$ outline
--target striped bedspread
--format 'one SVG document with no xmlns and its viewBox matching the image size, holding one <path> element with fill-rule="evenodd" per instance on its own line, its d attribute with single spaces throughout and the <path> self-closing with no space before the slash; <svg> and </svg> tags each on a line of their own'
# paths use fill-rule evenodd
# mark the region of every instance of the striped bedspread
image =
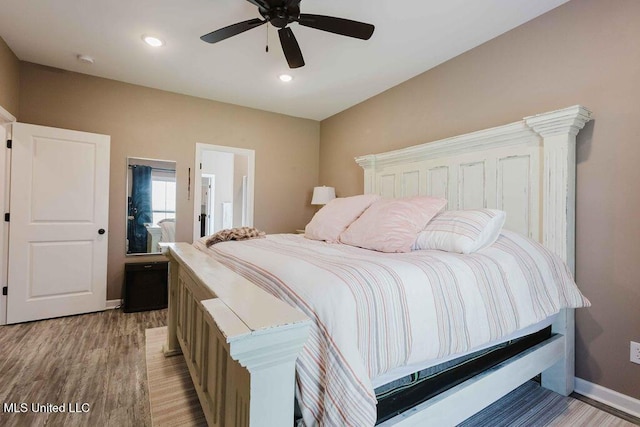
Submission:
<svg viewBox="0 0 640 427">
<path fill-rule="evenodd" d="M 397 367 L 467 351 L 540 321 L 566 307 L 582 307 L 590 305 L 577 288 L 566 265 L 539 244 L 514 233 L 505 231 L 492 246 L 474 254 L 464 255 L 438 251 L 416 251 L 400 254 L 386 254 L 339 244 L 330 244 L 306 239 L 301 235 L 269 235 L 264 239 L 220 243 L 207 249 L 201 240 L 194 245 L 267 291 L 297 307 L 313 320 L 310 337 L 297 362 L 297 396 L 306 426 L 321 425 L 373 426 L 376 420 L 376 402 L 371 379 Z"/>
</svg>

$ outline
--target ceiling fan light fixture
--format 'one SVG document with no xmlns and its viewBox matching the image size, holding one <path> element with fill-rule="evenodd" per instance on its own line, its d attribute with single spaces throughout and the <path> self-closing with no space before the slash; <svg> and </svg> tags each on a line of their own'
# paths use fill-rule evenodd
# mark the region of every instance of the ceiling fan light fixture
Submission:
<svg viewBox="0 0 640 427">
<path fill-rule="evenodd" d="M 83 54 L 78 54 L 77 56 L 77 60 L 82 63 L 90 65 L 94 64 L 95 61 L 94 60 L 91 56 Z"/>
<path fill-rule="evenodd" d="M 142 38 L 143 41 L 150 46 L 155 47 L 160 47 L 164 45 L 165 43 L 160 39 L 156 37 L 145 35 L 143 35 Z"/>
<path fill-rule="evenodd" d="M 281 80 L 279 81 L 286 82 L 284 83 L 290 82 L 293 80 L 293 76 L 292 76 L 288 74 L 281 74 L 277 77 Z"/>
</svg>

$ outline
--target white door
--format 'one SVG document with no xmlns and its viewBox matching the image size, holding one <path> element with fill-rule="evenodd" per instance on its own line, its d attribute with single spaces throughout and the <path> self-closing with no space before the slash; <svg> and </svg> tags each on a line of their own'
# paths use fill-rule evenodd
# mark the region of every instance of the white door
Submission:
<svg viewBox="0 0 640 427">
<path fill-rule="evenodd" d="M 103 310 L 106 303 L 106 275 L 110 136 L 17 123 L 12 127 L 9 251 L 7 324 Z"/>
</svg>

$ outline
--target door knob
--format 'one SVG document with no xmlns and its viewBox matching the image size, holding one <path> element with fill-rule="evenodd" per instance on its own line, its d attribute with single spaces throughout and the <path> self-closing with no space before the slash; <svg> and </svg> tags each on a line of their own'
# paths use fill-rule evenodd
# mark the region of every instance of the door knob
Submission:
<svg viewBox="0 0 640 427">
<path fill-rule="evenodd" d="M 98 234 L 102 235 L 105 234 L 105 230 L 101 228 L 101 229 L 98 230 Z"/>
</svg>

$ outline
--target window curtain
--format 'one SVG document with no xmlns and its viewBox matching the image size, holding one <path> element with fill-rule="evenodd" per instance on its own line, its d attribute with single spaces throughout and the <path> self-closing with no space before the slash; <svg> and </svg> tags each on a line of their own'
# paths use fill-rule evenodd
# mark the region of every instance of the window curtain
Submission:
<svg viewBox="0 0 640 427">
<path fill-rule="evenodd" d="M 149 166 L 135 165 L 132 168 L 132 192 L 129 207 L 129 222 L 128 227 L 129 249 L 129 253 L 147 253 L 147 232 L 145 224 L 152 223 L 152 168 Z"/>
</svg>

